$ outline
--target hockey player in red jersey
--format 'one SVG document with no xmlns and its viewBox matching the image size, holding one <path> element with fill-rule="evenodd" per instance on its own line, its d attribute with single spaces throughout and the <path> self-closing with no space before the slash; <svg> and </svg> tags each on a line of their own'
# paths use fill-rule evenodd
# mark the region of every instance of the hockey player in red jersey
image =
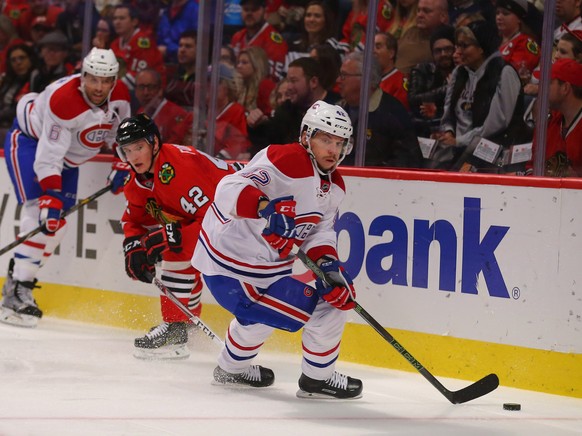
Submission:
<svg viewBox="0 0 582 436">
<path fill-rule="evenodd" d="M 162 143 L 159 131 L 155 123 L 146 114 L 139 114 L 122 121 L 117 132 L 117 151 L 122 160 L 130 164 L 133 170 L 131 178 L 124 188 L 126 199 L 126 208 L 122 218 L 122 223 L 125 239 L 123 243 L 126 273 L 133 279 L 151 283 L 151 274 L 155 274 L 155 265 L 161 259 L 161 281 L 196 316 L 200 316 L 202 284 L 199 273 L 190 263 L 204 214 L 212 202 L 217 184 L 222 177 L 235 171 L 226 162 L 209 156 L 190 146 Z M 151 329 L 146 335 L 135 340 L 135 356 L 139 358 L 184 358 L 189 356 L 187 325 L 188 319 L 163 293 L 160 298 L 163 323 Z"/>
<path fill-rule="evenodd" d="M 205 217 L 192 261 L 193 266 L 202 272 L 205 282 L 218 303 L 235 315 L 227 331 L 225 343 L 214 372 L 215 383 L 264 387 L 274 383 L 274 371 L 250 363 L 274 329 L 297 331 L 302 328 L 303 357 L 298 396 L 302 398 L 359 398 L 362 391 L 362 381 L 336 372 L 335 363 L 339 355 L 341 338 L 346 320 L 346 311 L 354 307 L 355 290 L 348 274 L 339 263 L 333 225 L 339 206 L 345 195 L 344 181 L 336 168 L 351 148 L 352 123 L 341 107 L 318 101 L 307 110 L 302 122 L 299 142 L 281 145 L 271 145 L 259 152 L 243 170 L 222 179 L 217 188 L 214 202 Z M 342 286 L 328 286 L 318 279 L 314 288 L 291 277 L 295 256 L 289 254 L 294 244 L 298 245 Z"/>
<path fill-rule="evenodd" d="M 2 292 L 3 299 L 0 309 L 0 321 L 14 325 L 35 327 L 42 315 L 32 295 L 37 273 L 56 248 L 64 235 L 66 221 L 60 218 L 61 212 L 73 206 L 76 201 L 79 166 L 99 153 L 104 145 L 112 146 L 113 136 L 109 133 L 115 130 L 120 119 L 130 114 L 129 93 L 124 84 L 117 81 L 119 65 L 112 51 L 94 48 L 83 60 L 81 74 L 65 77 L 48 86 L 43 92 L 25 94 L 18 103 L 16 119 L 6 136 L 4 146 L 7 166 L 18 201 L 22 206 L 20 225 L 20 234 L 25 234 L 43 224 L 43 231 L 20 244 L 15 251 Z M 112 191 L 116 191 L 123 177 L 123 171 L 118 171 L 112 181 Z"/>
</svg>

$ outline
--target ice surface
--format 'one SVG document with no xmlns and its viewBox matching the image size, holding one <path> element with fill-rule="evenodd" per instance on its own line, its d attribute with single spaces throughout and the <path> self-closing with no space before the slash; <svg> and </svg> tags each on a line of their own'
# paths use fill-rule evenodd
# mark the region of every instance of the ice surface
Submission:
<svg viewBox="0 0 582 436">
<path fill-rule="evenodd" d="M 38 435 L 82 436 L 99 435 L 251 435 L 255 436 L 358 435 L 546 435 L 582 435 L 582 400 L 501 387 L 489 395 L 462 405 L 452 405 L 419 374 L 389 370 L 339 362 L 337 370 L 364 380 L 364 398 L 352 401 L 307 400 L 295 398 L 300 368 L 300 356 L 292 354 L 261 353 L 255 362 L 272 368 L 276 376 L 275 386 L 262 389 L 235 389 L 212 385 L 211 380 L 218 348 L 204 335 L 196 332 L 191 339 L 191 356 L 185 360 L 169 362 L 141 361 L 132 357 L 133 339 L 139 332 L 44 318 L 36 329 L 23 329 L 0 324 L 0 436 Z M 468 385 L 467 381 L 439 378 L 448 389 L 455 390 Z M 521 412 L 503 411 L 503 402 L 522 403 Z"/>
</svg>

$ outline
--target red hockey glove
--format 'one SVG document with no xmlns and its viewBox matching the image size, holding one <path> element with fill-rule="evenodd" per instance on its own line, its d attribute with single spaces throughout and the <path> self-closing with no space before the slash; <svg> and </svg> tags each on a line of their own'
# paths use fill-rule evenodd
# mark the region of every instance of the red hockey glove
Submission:
<svg viewBox="0 0 582 436">
<path fill-rule="evenodd" d="M 328 259 L 320 265 L 320 269 L 325 273 L 327 283 L 324 283 L 319 277 L 316 281 L 316 288 L 320 297 L 333 306 L 341 310 L 349 310 L 355 307 L 356 292 L 351 278 L 347 272 L 340 264 L 338 260 Z"/>
<path fill-rule="evenodd" d="M 125 185 L 129 179 L 131 166 L 128 163 L 120 161 L 113 161 L 112 165 L 112 169 L 110 173 L 107 178 L 111 191 L 114 195 L 118 195 L 122 192 Z"/>
<path fill-rule="evenodd" d="M 266 226 L 261 235 L 271 246 L 279 251 L 280 258 L 284 259 L 288 256 L 293 246 L 296 233 L 295 226 L 295 219 L 296 214 L 295 210 L 296 204 L 292 196 L 287 196 L 274 199 L 269 202 L 265 208 L 259 211 L 259 215 L 267 220 Z"/>
<path fill-rule="evenodd" d="M 134 237 L 129 237 L 124 240 L 123 247 L 125 259 L 125 269 L 128 276 L 133 279 L 147 283 L 151 283 L 150 277 L 148 277 L 148 274 L 155 276 L 155 265 L 148 263 L 146 251 L 141 244 L 139 235 Z"/>
<path fill-rule="evenodd" d="M 177 253 L 181 252 L 182 248 L 181 246 L 182 242 L 181 225 L 178 223 L 169 223 L 164 226 L 146 233 L 141 239 L 141 244 L 145 249 L 148 261 L 151 264 L 155 264 L 160 259 L 162 254 L 167 251 L 170 250 Z"/>
<path fill-rule="evenodd" d="M 40 210 L 39 219 L 39 223 L 43 228 L 42 232 L 51 235 L 58 231 L 58 229 L 64 226 L 66 222 L 61 216 L 63 207 L 64 197 L 60 191 L 52 190 L 47 190 L 39 199 L 39 206 Z"/>
</svg>

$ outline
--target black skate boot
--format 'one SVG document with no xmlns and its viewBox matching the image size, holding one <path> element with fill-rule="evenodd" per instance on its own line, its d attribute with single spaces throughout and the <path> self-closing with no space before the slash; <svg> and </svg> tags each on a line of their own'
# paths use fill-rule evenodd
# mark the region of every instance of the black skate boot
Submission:
<svg viewBox="0 0 582 436">
<path fill-rule="evenodd" d="M 316 380 L 302 374 L 298 382 L 300 390 L 297 393 L 297 397 L 302 398 L 329 399 L 354 399 L 361 398 L 363 386 L 361 380 L 349 377 L 335 371 L 328 380 Z"/>
<path fill-rule="evenodd" d="M 272 370 L 258 365 L 251 365 L 244 373 L 229 373 L 217 366 L 214 371 L 214 378 L 215 384 L 229 385 L 257 387 L 266 387 L 272 385 L 274 382 L 274 374 Z"/>
<path fill-rule="evenodd" d="M 136 338 L 134 342 L 135 348 L 134 356 L 138 358 L 147 359 L 180 359 L 187 358 L 190 354 L 187 347 L 188 337 L 188 329 L 186 322 L 164 322 L 161 324 L 151 328 L 149 332 L 143 337 Z"/>
<path fill-rule="evenodd" d="M 13 277 L 14 259 L 10 259 L 8 273 L 2 291 L 2 299 L 0 307 L 0 322 L 22 327 L 36 327 L 43 314 L 33 297 L 32 292 L 34 288 L 39 288 L 36 284 L 38 280 L 26 281 L 15 281 Z"/>
</svg>

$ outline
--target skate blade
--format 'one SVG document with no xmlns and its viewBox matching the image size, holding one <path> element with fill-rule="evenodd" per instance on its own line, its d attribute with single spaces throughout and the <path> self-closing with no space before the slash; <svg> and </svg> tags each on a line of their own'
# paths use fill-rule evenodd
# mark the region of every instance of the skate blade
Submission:
<svg viewBox="0 0 582 436">
<path fill-rule="evenodd" d="M 177 360 L 189 358 L 190 352 L 185 343 L 180 345 L 170 345 L 154 349 L 135 348 L 133 355 L 135 358 L 143 360 Z"/>
<path fill-rule="evenodd" d="M 29 328 L 33 328 L 37 327 L 40 318 L 31 315 L 21 314 L 16 312 L 11 309 L 4 307 L 0 307 L 0 322 L 10 325 L 20 327 Z"/>
<path fill-rule="evenodd" d="M 299 389 L 296 394 L 297 398 L 308 399 L 320 400 L 339 401 L 349 401 L 357 399 L 362 398 L 362 394 L 359 394 L 358 396 L 346 398 L 338 398 L 333 396 L 320 393 L 310 393 Z"/>
</svg>

